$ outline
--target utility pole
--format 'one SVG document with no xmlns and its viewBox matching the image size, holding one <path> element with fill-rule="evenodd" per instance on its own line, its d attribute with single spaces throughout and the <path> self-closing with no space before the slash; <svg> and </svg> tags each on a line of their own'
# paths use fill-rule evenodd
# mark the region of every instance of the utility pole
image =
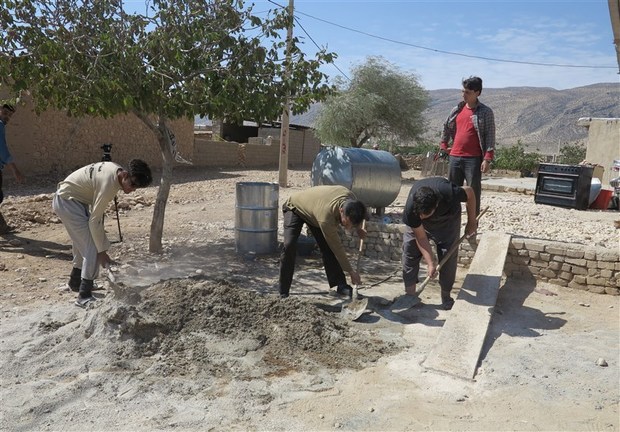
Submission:
<svg viewBox="0 0 620 432">
<path fill-rule="evenodd" d="M 287 187 L 288 156 L 289 146 L 289 123 L 290 101 L 290 93 L 287 92 L 282 113 L 281 120 L 280 145 L 279 170 L 279 186 L 284 188 Z M 286 58 L 286 68 L 284 73 L 285 85 L 289 85 L 287 82 L 291 76 L 292 60 L 291 50 L 292 48 L 293 26 L 294 21 L 293 16 L 294 7 L 293 2 L 294 0 L 289 0 L 289 11 L 290 23 L 287 31 Z"/>
</svg>

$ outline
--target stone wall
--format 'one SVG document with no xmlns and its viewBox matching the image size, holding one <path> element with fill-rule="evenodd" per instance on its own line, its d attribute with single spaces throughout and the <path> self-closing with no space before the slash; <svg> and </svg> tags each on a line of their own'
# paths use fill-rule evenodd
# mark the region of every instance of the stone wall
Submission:
<svg viewBox="0 0 620 432">
<path fill-rule="evenodd" d="M 504 269 L 505 276 L 517 278 L 533 278 L 554 284 L 599 293 L 620 295 L 620 255 L 618 251 L 575 244 L 535 239 L 512 237 Z M 367 234 L 363 255 L 373 259 L 396 262 L 400 266 L 403 233 L 405 229 L 404 224 L 386 224 L 375 221 L 369 221 L 366 226 Z M 459 249 L 459 265 L 469 266 L 475 253 L 480 236 L 462 242 Z M 351 254 L 355 254 L 359 246 L 359 240 L 356 235 L 341 234 L 343 241 Z"/>
</svg>

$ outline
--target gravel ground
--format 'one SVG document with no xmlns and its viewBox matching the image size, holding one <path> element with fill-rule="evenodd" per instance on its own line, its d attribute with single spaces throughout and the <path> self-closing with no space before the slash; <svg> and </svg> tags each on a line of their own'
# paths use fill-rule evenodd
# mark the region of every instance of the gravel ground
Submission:
<svg viewBox="0 0 620 432">
<path fill-rule="evenodd" d="M 50 198 L 58 179 L 29 179 L 25 186 L 7 182 L 2 212 L 19 231 L 0 239 L 0 398 L 3 402 L 0 430 L 173 430 L 344 430 L 467 430 L 618 430 L 618 296 L 603 295 L 537 282 L 508 280 L 500 292 L 475 382 L 426 371 L 421 365 L 437 340 L 443 325 L 455 313 L 438 307 L 438 291 L 430 285 L 420 306 L 399 315 L 387 307 L 402 291 L 402 282 L 395 277 L 367 291 L 379 306 L 357 323 L 339 319 L 339 301 L 328 294 L 320 259 L 300 259 L 293 295 L 282 302 L 274 295 L 278 268 L 277 255 L 249 261 L 234 252 L 235 183 L 242 181 L 277 181 L 277 170 L 176 169 L 167 207 L 162 256 L 147 253 L 149 227 L 157 186 L 118 198 L 124 241 L 113 245 L 111 254 L 121 264 L 116 285 L 104 280 L 93 308 L 83 309 L 74 306 L 75 294 L 65 288 L 72 253 L 66 232 L 51 211 Z M 533 195 L 483 191 L 483 205 L 492 209 L 481 221 L 481 230 L 500 230 L 524 237 L 545 238 L 617 248 L 616 212 L 578 211 L 534 204 Z M 310 184 L 308 170 L 290 170 L 289 187 L 280 189 L 280 201 Z M 407 172 L 399 196 L 390 211 L 401 212 L 415 173 Z M 117 237 L 113 205 L 106 220 L 111 241 Z M 368 279 L 385 274 L 368 268 Z M 153 276 L 153 285 L 133 283 Z"/>
<path fill-rule="evenodd" d="M 480 223 L 481 229 L 503 231 L 516 236 L 550 240 L 608 248 L 618 247 L 618 232 L 614 222 L 620 220 L 620 214 L 616 211 L 589 210 L 585 211 L 557 207 L 534 203 L 534 195 L 528 195 L 505 192 L 491 192 L 483 191 L 482 204 L 490 208 L 492 214 L 483 216 Z"/>
<path fill-rule="evenodd" d="M 620 212 L 612 210 L 577 210 L 534 203 L 534 195 L 514 192 L 500 192 L 482 189 L 482 207 L 489 206 L 489 212 L 480 220 L 480 230 L 490 230 L 506 232 L 520 237 L 551 240 L 613 249 L 619 247 Z M 220 234 L 226 236 L 234 225 L 234 193 L 236 183 L 242 181 L 277 182 L 278 172 L 274 170 L 237 170 L 233 169 L 209 170 L 203 168 L 182 167 L 175 169 L 169 204 L 206 203 L 205 211 L 212 214 L 211 219 L 221 218 Z M 49 201 L 38 195 L 52 193 L 58 180 L 45 176 L 30 178 L 24 185 L 15 185 L 11 179 L 5 180 L 5 202 L 1 208 L 10 223 L 20 229 L 26 229 L 54 218 Z M 395 222 L 399 221 L 413 180 L 420 177 L 419 171 L 403 171 L 403 184 L 399 194 L 392 206 L 385 211 Z M 310 186 L 310 170 L 288 170 L 288 188 L 280 188 L 280 203 L 292 193 Z M 157 189 L 154 185 L 136 194 L 119 196 L 119 200 L 129 200 L 131 206 L 137 194 L 147 202 L 154 202 Z M 212 205 L 213 198 L 219 205 Z"/>
</svg>

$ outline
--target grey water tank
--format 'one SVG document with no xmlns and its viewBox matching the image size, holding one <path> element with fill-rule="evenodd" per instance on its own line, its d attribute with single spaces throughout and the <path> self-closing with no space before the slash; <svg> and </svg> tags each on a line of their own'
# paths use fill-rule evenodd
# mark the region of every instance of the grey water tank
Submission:
<svg viewBox="0 0 620 432">
<path fill-rule="evenodd" d="M 312 185 L 342 185 L 353 191 L 357 197 L 369 207 L 382 208 L 391 204 L 398 196 L 401 186 L 401 170 L 398 160 L 389 152 L 378 150 L 370 150 L 358 148 L 346 148 L 334 146 L 323 148 L 314 160 L 311 172 Z"/>
</svg>

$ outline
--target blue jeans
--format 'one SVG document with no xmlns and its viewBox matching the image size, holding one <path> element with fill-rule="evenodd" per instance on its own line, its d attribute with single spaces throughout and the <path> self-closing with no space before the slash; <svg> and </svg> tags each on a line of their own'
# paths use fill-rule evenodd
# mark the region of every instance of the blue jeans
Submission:
<svg viewBox="0 0 620 432">
<path fill-rule="evenodd" d="M 480 214 L 481 184 L 481 179 L 482 175 L 481 171 L 482 157 L 472 157 L 450 156 L 449 159 L 449 163 L 448 180 L 459 186 L 463 186 L 465 180 L 468 186 L 472 187 L 474 191 L 476 199 L 476 214 Z"/>
</svg>

